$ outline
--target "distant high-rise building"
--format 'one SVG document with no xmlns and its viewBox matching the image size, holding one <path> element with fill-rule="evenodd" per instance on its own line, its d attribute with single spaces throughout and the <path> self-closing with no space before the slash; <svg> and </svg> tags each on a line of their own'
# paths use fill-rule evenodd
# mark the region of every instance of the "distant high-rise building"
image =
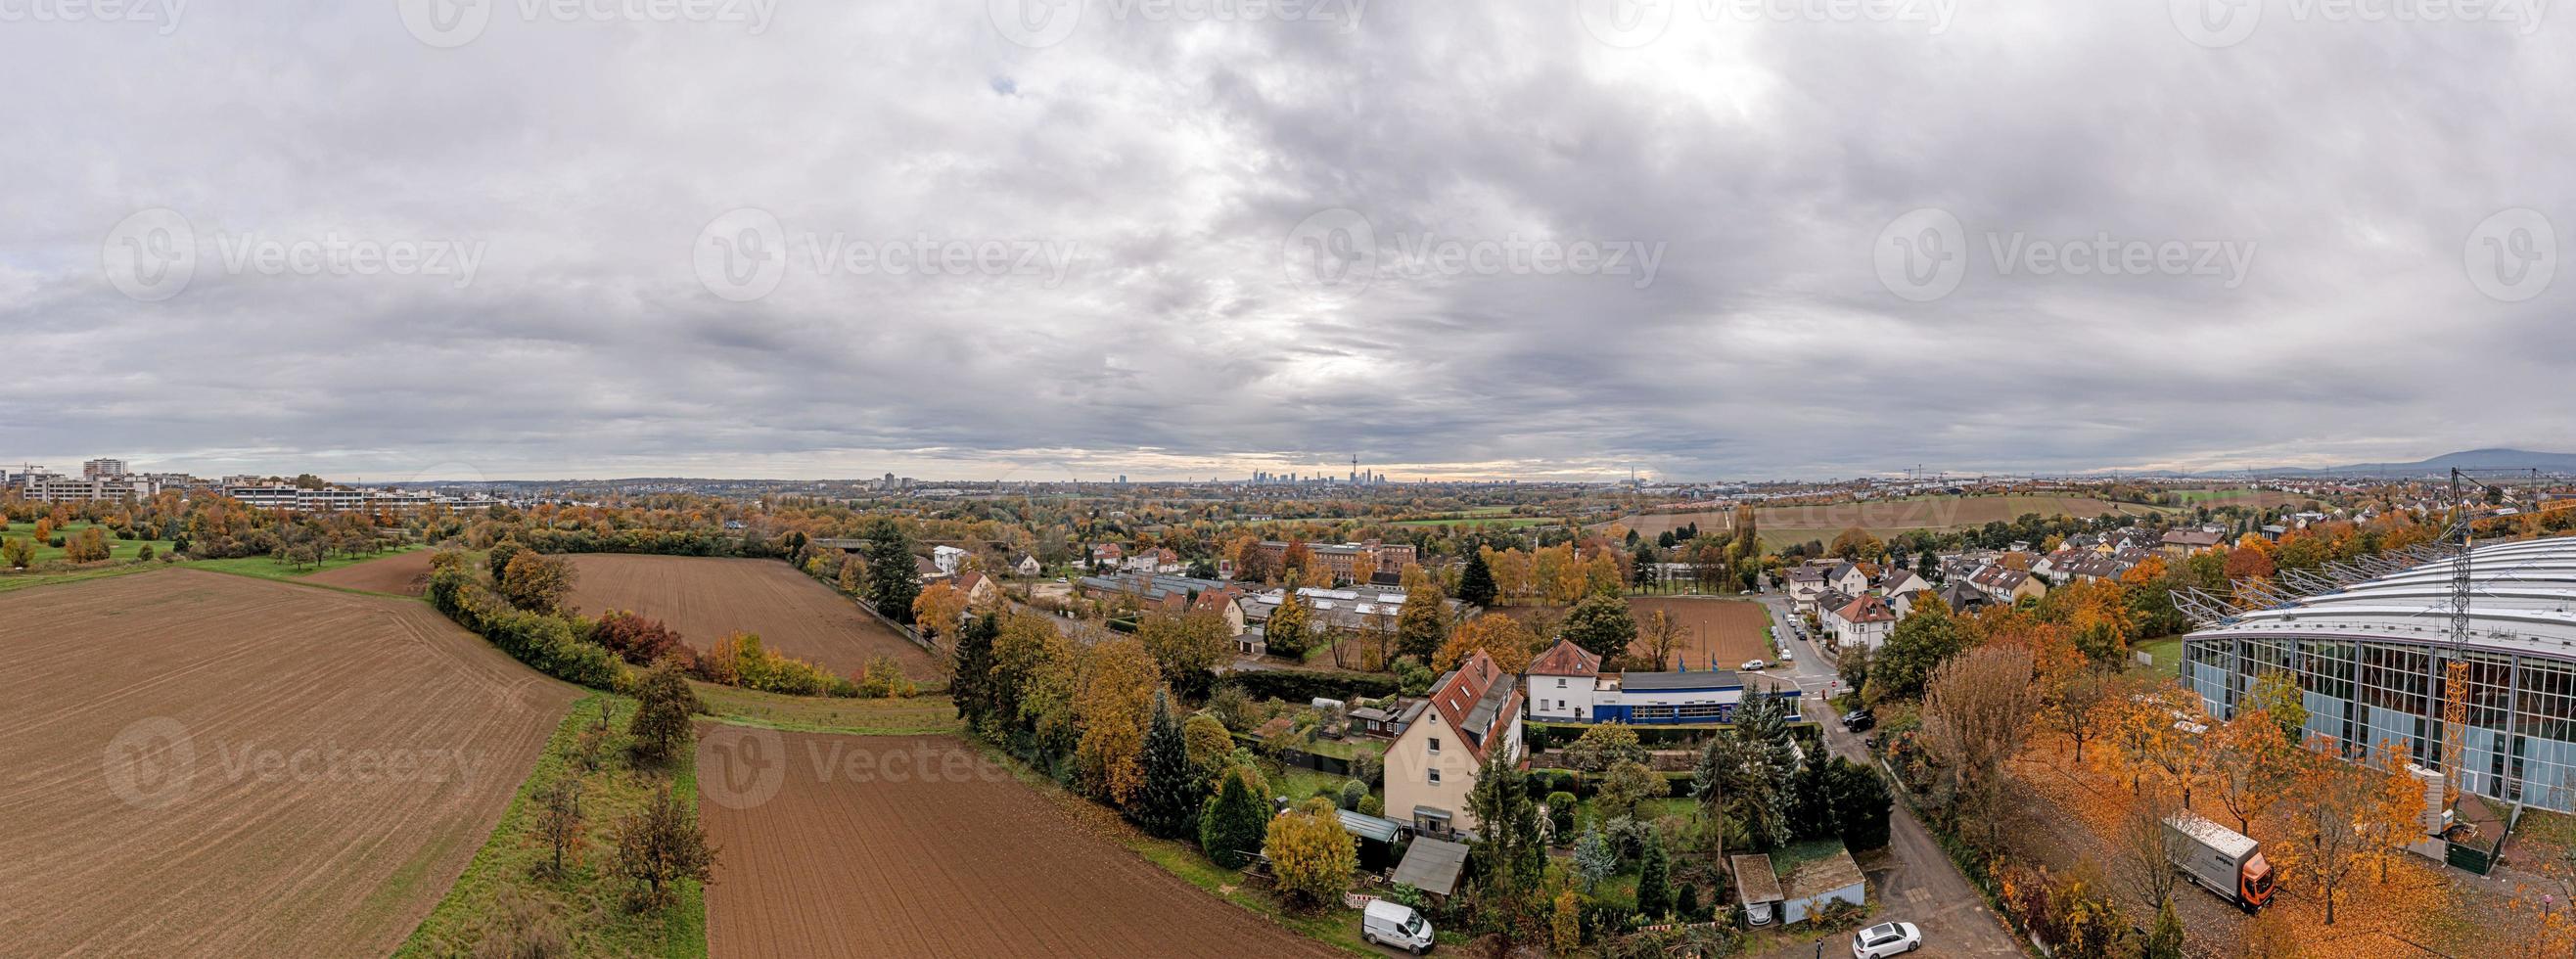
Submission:
<svg viewBox="0 0 2576 959">
<path fill-rule="evenodd" d="M 124 476 L 128 473 L 127 462 L 121 459 L 98 458 L 85 461 L 83 465 L 83 478 L 88 479 L 115 478 Z"/>
</svg>

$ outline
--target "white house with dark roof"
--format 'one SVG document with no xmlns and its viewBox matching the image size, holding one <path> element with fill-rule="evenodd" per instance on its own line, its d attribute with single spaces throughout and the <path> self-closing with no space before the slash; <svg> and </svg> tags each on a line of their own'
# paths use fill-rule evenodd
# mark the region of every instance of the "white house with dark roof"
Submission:
<svg viewBox="0 0 2576 959">
<path fill-rule="evenodd" d="M 1566 640 L 1561 640 L 1531 663 L 1525 674 L 1530 718 L 1540 721 L 1589 722 L 1595 713 L 1601 658 Z"/>
</svg>

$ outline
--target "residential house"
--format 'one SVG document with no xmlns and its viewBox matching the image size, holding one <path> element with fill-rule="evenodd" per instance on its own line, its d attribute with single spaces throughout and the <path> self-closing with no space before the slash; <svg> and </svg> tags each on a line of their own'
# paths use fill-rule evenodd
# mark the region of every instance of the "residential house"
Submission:
<svg viewBox="0 0 2576 959">
<path fill-rule="evenodd" d="M 1890 567 L 1882 573 L 1872 588 L 1883 596 L 1892 597 L 1922 589 L 1928 588 L 1928 583 L 1909 569 Z"/>
<path fill-rule="evenodd" d="M 2186 557 L 2192 553 L 2219 545 L 2225 540 L 2224 533 L 2210 526 L 2194 529 L 2168 530 L 2160 539 L 2160 549 L 2171 558 L 2178 559 Z"/>
<path fill-rule="evenodd" d="M 1867 590 L 1870 586 L 1869 577 L 1862 564 L 1847 561 L 1836 564 L 1827 571 L 1826 578 L 1829 586 L 1847 594 L 1858 594 Z"/>
<path fill-rule="evenodd" d="M 2045 584 L 2027 572 L 1998 562 L 1986 566 L 1968 579 L 1967 583 L 1993 603 L 2010 606 L 2025 598 L 2036 599 L 2046 592 Z"/>
<path fill-rule="evenodd" d="M 979 572 L 969 570 L 956 576 L 952 585 L 964 593 L 970 608 L 987 608 L 1001 599 L 1001 589 L 991 578 Z"/>
<path fill-rule="evenodd" d="M 1828 588 L 1824 569 L 1808 566 L 1801 566 L 1787 570 L 1787 585 L 1792 614 L 1801 616 L 1813 614 L 1816 610 L 1817 600 Z"/>
<path fill-rule="evenodd" d="M 1561 640 L 1531 663 L 1525 674 L 1531 719 L 1541 721 L 1591 722 L 1593 717 L 1601 663 L 1600 657 L 1566 640 Z"/>
<path fill-rule="evenodd" d="M 932 562 L 944 575 L 954 576 L 963 570 L 967 558 L 971 555 L 969 551 L 959 547 L 947 545 L 934 545 L 932 549 Z"/>
<path fill-rule="evenodd" d="M 1042 564 L 1032 555 L 1023 555 L 1014 565 L 1015 574 L 1024 578 L 1034 578 L 1042 575 L 1044 569 Z"/>
<path fill-rule="evenodd" d="M 1491 756 L 1515 763 L 1522 758 L 1522 694 L 1511 679 L 1480 649 L 1455 669 L 1437 677 L 1427 698 L 1430 706 L 1394 740 L 1385 755 L 1385 804 L 1390 817 L 1409 822 L 1419 831 L 1437 836 L 1475 830 L 1477 824 L 1467 801 L 1483 765 Z"/>
<path fill-rule="evenodd" d="M 1838 649 L 1861 648 L 1874 650 L 1884 645 L 1892 632 L 1898 616 L 1886 599 L 1877 595 L 1862 595 L 1839 607 L 1828 610 L 1824 618 L 1825 629 Z"/>
</svg>

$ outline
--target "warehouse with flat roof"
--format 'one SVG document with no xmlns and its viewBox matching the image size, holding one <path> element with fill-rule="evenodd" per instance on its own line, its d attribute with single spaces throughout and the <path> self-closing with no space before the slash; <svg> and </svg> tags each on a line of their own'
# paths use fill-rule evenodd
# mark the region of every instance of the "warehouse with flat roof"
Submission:
<svg viewBox="0 0 2576 959">
<path fill-rule="evenodd" d="M 2185 637 L 2181 677 L 2203 700 L 2211 715 L 2227 720 L 2265 674 L 2286 673 L 2298 683 L 2308 715 L 2305 729 L 2317 746 L 2355 759 L 2384 744 L 2429 767 L 2441 764 L 2448 664 L 2454 656 L 2449 595 L 2458 559 L 2445 557 L 2260 609 L 2236 613 Z M 2468 665 L 2467 724 L 2460 789 L 2476 795 L 2563 811 L 2576 811 L 2576 537 L 2482 545 L 2470 557 L 2472 596 L 2468 635 L 2457 654 Z"/>
</svg>

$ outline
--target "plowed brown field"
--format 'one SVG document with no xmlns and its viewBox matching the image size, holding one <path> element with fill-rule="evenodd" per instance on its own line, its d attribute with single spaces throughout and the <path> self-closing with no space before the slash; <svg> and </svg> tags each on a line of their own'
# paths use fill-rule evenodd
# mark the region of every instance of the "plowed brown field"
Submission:
<svg viewBox="0 0 2576 959">
<path fill-rule="evenodd" d="M 1690 669 L 1734 669 L 1749 660 L 1773 658 L 1763 630 L 1770 620 L 1763 606 L 1757 602 L 1719 599 L 1655 597 L 1630 597 L 1631 612 L 1643 632 L 1649 614 L 1660 609 L 1681 627 L 1683 655 Z M 1631 651 L 1644 653 L 1642 642 Z"/>
<path fill-rule="evenodd" d="M 583 554 L 571 556 L 579 574 L 571 601 L 585 615 L 595 616 L 611 609 L 630 610 L 661 621 L 701 651 L 735 631 L 757 634 L 769 649 L 820 665 L 844 677 L 857 678 L 870 656 L 892 654 L 906 675 L 920 681 L 937 678 L 938 671 L 930 654 L 855 607 L 852 601 L 779 560 L 620 554 Z"/>
<path fill-rule="evenodd" d="M 426 594 L 432 559 L 437 550 L 416 549 L 391 556 L 368 560 L 335 569 L 314 573 L 301 578 L 306 581 L 325 585 L 402 595 L 421 596 Z"/>
<path fill-rule="evenodd" d="M 493 828 L 574 697 L 572 688 L 537 675 L 421 604 L 206 572 L 171 570 L 0 594 L 0 647 L 11 667 L 0 671 L 0 702 L 10 703 L 11 727 L 0 738 L 0 842 L 0 951 L 29 955 L 383 955 L 396 948 L 447 891 Z"/>
<path fill-rule="evenodd" d="M 701 814 L 723 857 L 721 881 L 706 889 L 710 954 L 721 958 L 777 956 L 974 957 L 1022 956 L 1089 957 L 1329 956 L 1338 954 L 1203 891 L 1140 858 L 1092 823 L 1023 785 L 954 740 L 735 732 L 703 740 L 699 755 Z M 741 758 L 776 757 L 753 765 L 771 771 L 772 796 Z"/>
</svg>

